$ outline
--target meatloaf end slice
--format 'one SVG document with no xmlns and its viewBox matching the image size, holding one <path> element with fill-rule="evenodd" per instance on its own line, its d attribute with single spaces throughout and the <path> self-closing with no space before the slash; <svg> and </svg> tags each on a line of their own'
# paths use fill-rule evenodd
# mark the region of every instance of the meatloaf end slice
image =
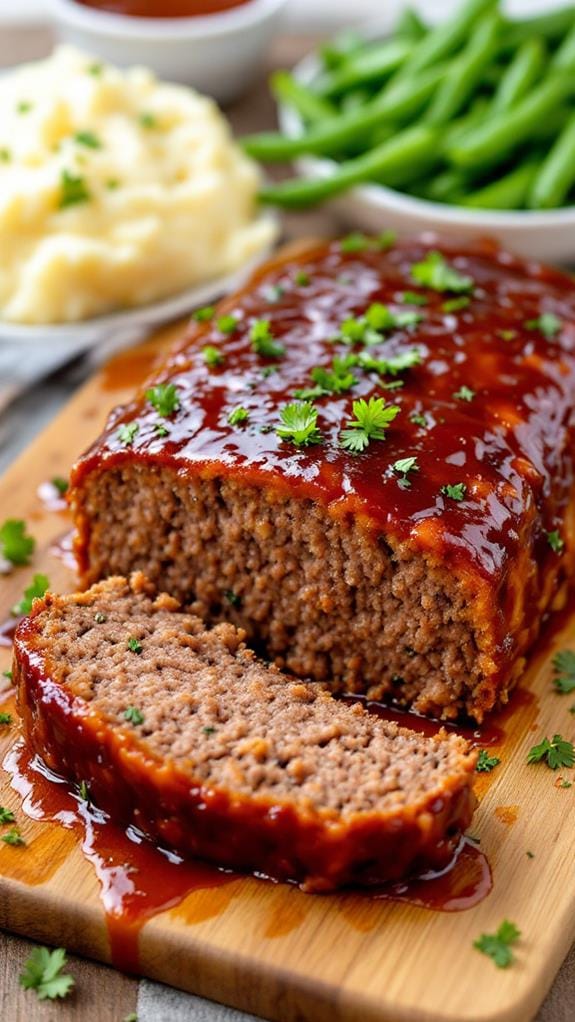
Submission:
<svg viewBox="0 0 575 1022">
<path fill-rule="evenodd" d="M 128 581 L 117 576 L 73 596 L 46 595 L 20 625 L 15 640 L 14 673 L 26 737 L 51 768 L 75 782 L 87 782 L 92 800 L 119 823 L 135 825 L 159 845 L 222 865 L 298 882 L 307 891 L 325 891 L 349 884 L 366 884 L 398 878 L 418 869 L 445 866 L 474 810 L 472 786 L 476 756 L 462 738 L 442 732 L 434 738 L 424 737 L 332 697 L 320 685 L 292 679 L 257 659 L 244 645 L 242 633 L 228 623 L 206 631 L 199 619 L 180 611 L 174 598 L 160 594 L 137 572 Z"/>
</svg>

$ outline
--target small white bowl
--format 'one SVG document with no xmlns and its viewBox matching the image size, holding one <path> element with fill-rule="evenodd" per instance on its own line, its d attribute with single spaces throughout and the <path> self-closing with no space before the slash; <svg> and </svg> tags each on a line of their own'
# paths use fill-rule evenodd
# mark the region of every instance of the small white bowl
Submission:
<svg viewBox="0 0 575 1022">
<path fill-rule="evenodd" d="M 257 74 L 265 49 L 273 36 L 287 0 L 250 0 L 235 8 L 213 15 L 184 18 L 142 18 L 110 13 L 83 6 L 73 0 L 47 0 L 47 7 L 54 20 L 59 38 L 118 66 L 144 65 L 150 68 L 163 80 L 189 85 L 223 103 L 228 102 L 243 92 Z"/>
<path fill-rule="evenodd" d="M 411 234 L 432 231 L 467 240 L 481 236 L 493 237 L 518 254 L 539 260 L 564 263 L 575 262 L 575 206 L 546 211 L 507 211 L 471 209 L 423 200 L 381 185 L 372 184 L 358 186 L 330 200 L 329 206 L 345 223 L 373 234 L 388 228 L 400 234 Z M 330 177 L 338 167 L 331 159 L 306 156 L 295 160 L 295 166 L 300 176 L 313 179 Z M 302 134 L 303 124 L 299 116 L 290 108 L 279 106 L 278 117 L 282 131 L 290 137 Z M 303 84 L 309 84 L 320 71 L 320 63 L 315 54 L 310 54 L 293 69 L 294 74 Z M 364 28 L 363 34 L 369 39 L 384 38 L 387 32 L 379 25 Z"/>
</svg>

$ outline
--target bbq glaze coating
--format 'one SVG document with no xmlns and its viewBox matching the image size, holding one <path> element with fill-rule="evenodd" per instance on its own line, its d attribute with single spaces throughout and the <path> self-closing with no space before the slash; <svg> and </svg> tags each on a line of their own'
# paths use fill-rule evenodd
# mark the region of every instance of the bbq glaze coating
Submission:
<svg viewBox="0 0 575 1022">
<path fill-rule="evenodd" d="M 324 892 L 352 884 L 367 885 L 400 878 L 425 869 L 441 870 L 451 862 L 462 834 L 471 820 L 476 801 L 472 787 L 477 756 L 463 739 L 441 732 L 433 737 L 424 737 L 378 720 L 373 726 L 389 729 L 400 740 L 404 736 L 425 749 L 431 771 L 442 750 L 449 748 L 450 767 L 438 772 L 427 791 L 422 784 L 416 797 L 391 806 L 374 803 L 370 810 L 352 811 L 317 805 L 294 791 L 275 798 L 264 788 L 246 792 L 240 784 L 214 785 L 194 769 L 194 751 L 185 756 L 158 755 L 150 738 L 123 720 L 115 719 L 88 697 L 85 683 L 66 684 L 67 665 L 55 660 L 42 629 L 47 616 L 57 618 L 63 608 L 74 604 L 112 616 L 114 599 L 128 590 L 126 579 L 110 579 L 83 593 L 60 596 L 49 594 L 35 601 L 31 615 L 20 624 L 15 637 L 13 671 L 26 740 L 52 770 L 78 784 L 85 781 L 94 804 L 108 812 L 116 823 L 135 826 L 163 847 L 224 866 L 297 883 L 308 892 Z M 255 665 L 265 694 L 266 684 L 277 686 L 280 677 L 275 669 L 260 664 L 240 644 L 236 651 L 247 672 Z M 190 636 L 179 622 L 175 601 L 159 597 L 165 615 L 174 611 L 174 634 L 179 628 L 185 642 Z M 97 690 L 99 664 L 93 660 L 83 664 L 84 678 Z M 137 573 L 128 583 L 136 595 L 154 589 Z M 360 707 L 345 707 L 339 702 L 336 712 L 368 719 L 369 715 Z M 119 670 L 139 672 L 143 661 L 128 652 L 132 664 Z M 220 640 L 217 629 L 207 636 L 216 656 Z M 263 736 L 251 733 L 249 719 L 247 735 L 261 745 Z M 314 697 L 324 701 L 330 697 L 314 686 Z M 211 709 L 215 726 L 222 723 L 219 710 Z M 181 698 L 194 695 L 182 681 Z M 158 672 L 158 699 L 161 695 L 162 673 Z M 142 710 L 148 708 L 142 695 Z"/>
<path fill-rule="evenodd" d="M 191 328 L 152 382 L 174 383 L 181 405 L 166 424 L 170 433 L 161 439 L 156 431 L 158 416 L 142 391 L 133 403 L 114 412 L 103 435 L 73 471 L 71 497 L 78 529 L 77 555 L 83 581 L 93 582 L 92 525 L 82 496 L 89 478 L 122 464 L 165 466 L 183 477 L 228 479 L 322 505 L 331 520 L 351 518 L 376 542 L 382 537 L 394 552 L 410 550 L 461 581 L 476 620 L 481 678 L 461 706 L 479 719 L 505 696 L 523 668 L 525 652 L 539 630 L 541 616 L 573 569 L 574 418 L 575 398 L 575 287 L 567 274 L 516 258 L 485 241 L 463 251 L 435 240 L 403 242 L 384 252 L 375 247 L 346 254 L 337 243 L 319 245 L 268 264 L 256 274 L 244 290 L 221 304 L 216 315 L 231 314 L 239 321 L 233 334 L 223 335 L 213 321 Z M 401 302 L 403 291 L 417 291 L 428 300 L 417 327 L 389 332 L 384 343 L 366 351 L 383 359 L 416 347 L 422 363 L 398 377 L 382 377 L 357 369 L 358 384 L 349 393 L 321 397 L 316 404 L 323 443 L 301 448 L 276 436 L 280 410 L 300 388 L 311 387 L 310 370 L 354 349 L 333 341 L 343 320 L 363 314 L 372 302 L 381 302 L 396 311 L 414 307 Z M 384 440 L 372 442 L 360 456 L 343 451 L 338 436 L 352 417 L 352 400 L 377 395 L 401 407 Z M 442 250 L 451 265 L 474 280 L 470 306 L 448 314 L 441 306 L 454 295 L 419 287 L 412 279 L 410 267 L 432 249 Z M 283 359 L 263 358 L 254 352 L 248 334 L 253 320 L 268 318 L 273 336 L 286 347 Z M 419 470 L 410 474 L 410 488 L 402 488 L 392 466 L 396 460 L 416 455 Z M 561 329 L 552 339 L 527 324 L 546 312 L 560 317 Z M 207 344 L 217 346 L 225 358 L 222 365 L 209 369 L 200 351 Z M 118 439 L 119 425 L 137 421 L 138 432 L 129 448 Z M 248 424 L 233 427 L 227 422 L 230 411 L 240 404 L 249 411 Z M 446 484 L 465 484 L 465 499 L 456 502 L 441 492 Z M 557 531 L 564 545 L 558 553 L 549 545 L 548 534 Z M 381 383 L 404 379 L 402 390 L 385 391 Z M 471 402 L 454 396 L 463 386 L 475 392 Z M 413 414 L 426 416 L 426 428 L 411 420 Z M 309 281 L 296 283 L 302 269 Z"/>
</svg>

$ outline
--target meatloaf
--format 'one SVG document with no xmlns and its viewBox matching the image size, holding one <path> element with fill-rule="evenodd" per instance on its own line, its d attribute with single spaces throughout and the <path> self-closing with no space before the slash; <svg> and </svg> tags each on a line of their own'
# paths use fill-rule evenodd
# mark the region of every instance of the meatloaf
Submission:
<svg viewBox="0 0 575 1022">
<path fill-rule="evenodd" d="M 431 739 L 375 717 L 360 706 L 334 700 L 321 686 L 286 677 L 244 647 L 242 633 L 227 623 L 206 632 L 198 618 L 179 611 L 173 597 L 155 594 L 153 587 L 138 573 L 129 580 L 114 577 L 81 594 L 43 597 L 18 629 L 15 641 L 14 675 L 27 738 L 52 768 L 76 782 L 86 782 L 91 800 L 124 824 L 134 824 L 163 846 L 224 865 L 297 881 L 309 892 L 397 878 L 417 868 L 445 866 L 473 812 L 472 780 L 476 757 L 463 739 L 443 732 Z"/>
<path fill-rule="evenodd" d="M 575 286 L 567 274 L 516 258 L 486 242 L 462 250 L 437 240 L 389 242 L 355 235 L 341 242 L 316 244 L 263 266 L 244 289 L 213 309 L 204 311 L 133 402 L 114 411 L 102 436 L 74 467 L 71 496 L 77 530 L 77 553 L 83 584 L 139 569 L 210 624 L 226 620 L 245 630 L 251 644 L 294 674 L 328 682 L 333 689 L 395 699 L 423 713 L 452 718 L 465 713 L 478 719 L 509 696 L 542 620 L 573 572 L 575 353 Z"/>
</svg>

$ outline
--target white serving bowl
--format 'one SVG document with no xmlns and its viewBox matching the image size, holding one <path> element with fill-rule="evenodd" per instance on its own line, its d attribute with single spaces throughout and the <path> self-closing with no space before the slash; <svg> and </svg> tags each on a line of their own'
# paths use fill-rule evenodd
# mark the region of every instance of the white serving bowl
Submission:
<svg viewBox="0 0 575 1022">
<path fill-rule="evenodd" d="M 214 15 L 183 18 L 141 18 L 110 13 L 83 6 L 73 0 L 47 0 L 47 7 L 54 20 L 59 38 L 118 66 L 144 65 L 150 68 L 163 80 L 189 85 L 223 103 L 237 97 L 257 75 L 265 49 L 273 36 L 287 0 L 250 0 L 238 7 Z"/>
<path fill-rule="evenodd" d="M 371 184 L 358 186 L 330 200 L 329 206 L 345 223 L 372 233 L 391 228 L 403 235 L 432 231 L 466 240 L 480 236 L 495 237 L 506 247 L 521 255 L 546 261 L 567 263 L 575 261 L 575 206 L 545 211 L 508 211 L 472 209 L 423 200 L 381 185 Z M 305 155 L 294 162 L 300 176 L 313 179 L 329 177 L 337 168 L 337 164 L 329 159 Z M 280 126 L 285 135 L 296 136 L 303 132 L 303 122 L 292 109 L 280 106 L 278 112 Z M 320 63 L 315 54 L 310 54 L 293 69 L 294 76 L 306 85 L 320 72 Z M 365 26 L 363 33 L 369 39 L 384 38 L 388 33 L 388 24 Z"/>
</svg>

